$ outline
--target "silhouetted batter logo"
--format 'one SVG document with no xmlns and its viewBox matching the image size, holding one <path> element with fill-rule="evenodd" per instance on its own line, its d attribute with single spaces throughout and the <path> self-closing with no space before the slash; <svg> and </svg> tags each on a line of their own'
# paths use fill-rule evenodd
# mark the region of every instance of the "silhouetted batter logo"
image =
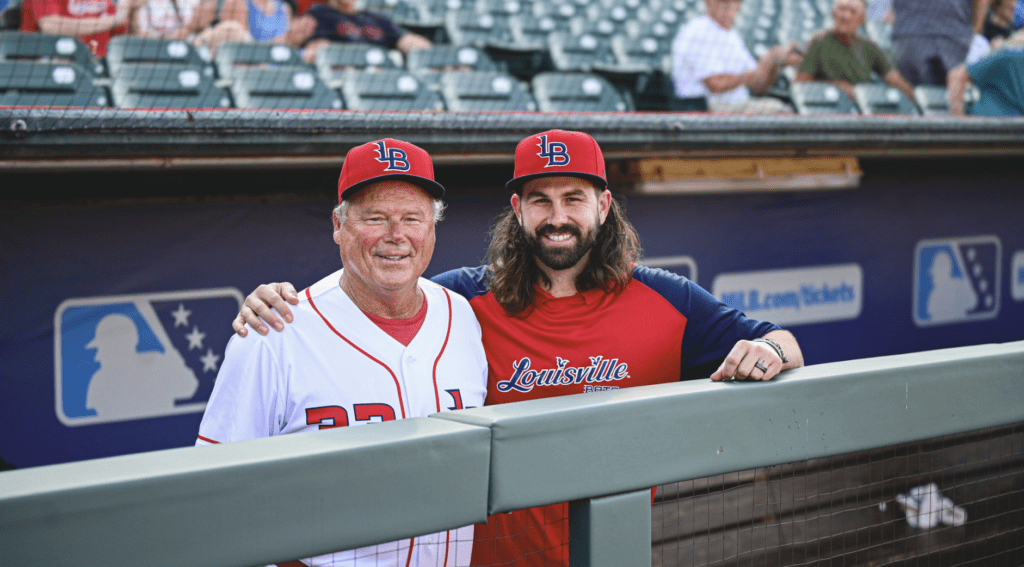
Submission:
<svg viewBox="0 0 1024 567">
<path fill-rule="evenodd" d="M 410 164 L 405 151 L 399 148 L 388 148 L 383 140 L 376 143 L 378 156 L 377 161 L 383 163 L 388 163 L 383 171 L 391 171 L 406 172 L 410 170 Z"/>
<path fill-rule="evenodd" d="M 241 307 L 242 295 L 235 288 L 66 300 L 55 314 L 55 374 L 56 412 L 63 424 L 71 426 L 146 418 L 204 411 L 232 329 L 225 325 Z"/>
<path fill-rule="evenodd" d="M 918 243 L 915 255 L 913 316 L 917 326 L 925 326 L 956 323 L 995 318 L 998 314 L 1000 295 L 1000 241 L 995 235 L 974 237 L 922 241 Z"/>
<path fill-rule="evenodd" d="M 570 163 L 570 158 L 565 144 L 560 142 L 548 142 L 547 135 L 538 136 L 540 151 L 538 156 L 547 159 L 547 163 L 544 167 L 565 166 Z"/>
</svg>

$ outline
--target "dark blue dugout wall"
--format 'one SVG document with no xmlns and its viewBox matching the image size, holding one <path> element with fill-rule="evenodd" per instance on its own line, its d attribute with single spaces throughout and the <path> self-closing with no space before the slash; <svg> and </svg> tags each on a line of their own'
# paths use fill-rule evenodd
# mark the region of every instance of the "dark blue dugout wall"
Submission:
<svg viewBox="0 0 1024 567">
<path fill-rule="evenodd" d="M 161 203 L 4 207 L 0 221 L 4 321 L 0 335 L 0 457 L 18 468 L 194 444 L 204 402 L 223 353 L 239 298 L 262 282 L 288 279 L 303 287 L 341 266 L 331 235 L 329 198 L 226 203 L 178 200 Z M 916 181 L 912 178 L 865 179 L 860 189 L 718 195 L 624 197 L 628 215 L 638 228 L 648 257 L 664 260 L 710 290 L 718 282 L 754 316 L 772 312 L 811 319 L 789 327 L 801 341 L 808 364 L 1024 338 L 1024 197 L 1019 181 L 999 177 L 970 181 L 952 177 Z M 507 193 L 496 187 L 493 195 L 450 197 L 447 218 L 438 228 L 437 249 L 427 274 L 482 261 L 488 225 L 507 203 Z M 102 379 L 110 383 L 90 394 L 92 382 L 101 383 L 99 356 L 113 361 L 118 327 L 138 332 L 128 369 L 178 377 L 162 398 L 141 403 L 128 396 L 111 396 L 119 388 L 113 362 Z M 955 303 L 974 297 L 973 307 L 930 315 L 927 297 L 941 289 Z M 932 281 L 931 265 L 941 256 L 951 262 L 948 281 Z M 785 279 L 788 290 L 771 287 Z"/>
</svg>

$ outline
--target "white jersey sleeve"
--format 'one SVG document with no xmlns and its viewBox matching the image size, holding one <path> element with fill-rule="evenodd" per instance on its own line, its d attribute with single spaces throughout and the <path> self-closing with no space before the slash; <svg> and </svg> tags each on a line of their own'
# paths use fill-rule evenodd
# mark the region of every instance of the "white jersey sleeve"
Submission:
<svg viewBox="0 0 1024 567">
<path fill-rule="evenodd" d="M 197 445 L 233 442 L 271 436 L 280 431 L 284 417 L 285 401 L 282 396 L 287 390 L 282 383 L 283 373 L 277 356 L 266 338 L 251 332 L 247 337 L 234 336 L 228 343 L 224 361 L 218 373 L 213 391 L 207 405 L 201 424 Z"/>
</svg>

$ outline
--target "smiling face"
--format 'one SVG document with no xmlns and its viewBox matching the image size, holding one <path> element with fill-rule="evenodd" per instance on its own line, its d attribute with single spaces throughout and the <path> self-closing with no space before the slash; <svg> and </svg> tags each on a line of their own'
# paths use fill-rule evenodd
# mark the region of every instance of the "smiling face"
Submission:
<svg viewBox="0 0 1024 567">
<path fill-rule="evenodd" d="M 371 293 L 377 296 L 416 289 L 417 281 L 429 264 L 435 245 L 435 224 L 433 216 L 433 200 L 420 188 L 408 182 L 391 180 L 370 185 L 348 199 L 349 207 L 343 223 L 334 217 L 334 241 L 339 244 L 344 269 L 341 286 L 358 294 Z"/>
<path fill-rule="evenodd" d="M 552 270 L 564 270 L 583 266 L 587 255 L 594 245 L 598 229 L 607 217 L 611 201 L 611 194 L 606 190 L 598 192 L 591 182 L 575 177 L 552 176 L 535 179 L 524 184 L 521 196 L 515 193 L 512 198 L 512 204 L 534 254 L 541 264 Z"/>
<path fill-rule="evenodd" d="M 857 31 L 866 22 L 865 5 L 862 0 L 837 0 L 833 8 L 832 14 L 834 22 L 835 32 L 852 37 L 856 35 Z"/>
</svg>

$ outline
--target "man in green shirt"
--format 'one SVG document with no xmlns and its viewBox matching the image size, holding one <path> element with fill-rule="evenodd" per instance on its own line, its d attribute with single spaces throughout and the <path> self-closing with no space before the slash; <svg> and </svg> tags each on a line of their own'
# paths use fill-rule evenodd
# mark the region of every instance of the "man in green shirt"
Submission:
<svg viewBox="0 0 1024 567">
<path fill-rule="evenodd" d="M 865 0 L 836 0 L 833 9 L 834 28 L 821 33 L 811 41 L 796 77 L 796 81 L 818 81 L 829 82 L 841 89 L 852 99 L 854 98 L 854 84 L 870 82 L 872 70 L 889 85 L 899 89 L 914 101 L 913 88 L 890 63 L 880 48 L 871 41 L 857 36 L 857 31 L 865 22 L 866 5 Z"/>
</svg>

